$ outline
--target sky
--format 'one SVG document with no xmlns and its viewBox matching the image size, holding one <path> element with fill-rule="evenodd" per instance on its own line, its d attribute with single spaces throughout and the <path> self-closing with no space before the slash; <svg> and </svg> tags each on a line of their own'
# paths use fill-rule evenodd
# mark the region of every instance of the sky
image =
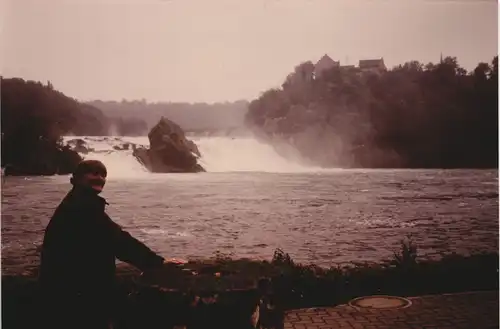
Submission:
<svg viewBox="0 0 500 329">
<path fill-rule="evenodd" d="M 0 0 L 1 75 L 45 82 L 50 80 L 54 87 L 67 95 L 83 101 L 98 99 L 104 100 L 143 99 L 150 101 L 221 102 L 255 98 L 267 89 L 279 86 L 296 65 L 308 60 L 316 62 L 324 53 L 344 64 L 357 64 L 358 60 L 383 57 L 387 66 L 391 67 L 409 60 L 418 60 L 425 63 L 439 61 L 440 54 L 455 56 L 463 67 L 471 71 L 478 62 L 490 62 L 498 52 L 498 3 L 494 0 L 217 0 Z"/>
</svg>

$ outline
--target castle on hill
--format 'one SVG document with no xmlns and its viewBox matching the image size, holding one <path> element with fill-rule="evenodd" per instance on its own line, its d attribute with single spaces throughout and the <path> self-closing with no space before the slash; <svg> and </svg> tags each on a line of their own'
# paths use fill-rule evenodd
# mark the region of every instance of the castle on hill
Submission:
<svg viewBox="0 0 500 329">
<path fill-rule="evenodd" d="M 319 61 L 315 64 L 314 69 L 314 74 L 316 77 L 320 76 L 324 72 L 335 67 L 343 69 L 355 70 L 362 73 L 371 73 L 380 74 L 387 71 L 383 58 L 377 59 L 372 59 L 360 60 L 358 66 L 352 65 L 340 65 L 340 61 L 335 61 L 326 54 L 321 57 Z"/>
</svg>

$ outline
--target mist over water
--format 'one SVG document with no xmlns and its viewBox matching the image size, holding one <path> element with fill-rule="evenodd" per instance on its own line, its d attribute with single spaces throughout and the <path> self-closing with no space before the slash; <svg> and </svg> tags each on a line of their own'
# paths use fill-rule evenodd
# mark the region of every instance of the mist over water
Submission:
<svg viewBox="0 0 500 329">
<path fill-rule="evenodd" d="M 200 149 L 202 156 L 200 162 L 208 172 L 232 172 L 237 171 L 282 173 L 305 172 L 312 172 L 321 170 L 321 168 L 300 164 L 298 158 L 293 159 L 286 158 L 278 154 L 271 145 L 260 142 L 252 137 L 210 137 L 206 138 L 194 139 Z"/>
<path fill-rule="evenodd" d="M 194 137 L 190 138 L 198 145 L 202 156 L 198 162 L 209 172 L 258 172 L 281 173 L 299 173 L 324 171 L 325 169 L 301 164 L 297 157 L 293 158 L 286 158 L 276 152 L 272 146 L 261 142 L 251 136 L 243 137 Z M 115 150 L 115 146 L 119 147 L 126 143 L 133 143 L 139 146 L 149 147 L 149 142 L 147 136 L 139 137 L 110 137 L 104 136 L 100 137 L 80 136 L 65 136 L 64 142 L 77 138 L 83 139 L 87 144 L 86 146 L 94 151 L 81 155 L 88 159 L 96 159 L 102 161 L 108 169 L 109 178 L 145 178 L 150 174 L 132 155 L 132 149 L 126 150 Z"/>
</svg>

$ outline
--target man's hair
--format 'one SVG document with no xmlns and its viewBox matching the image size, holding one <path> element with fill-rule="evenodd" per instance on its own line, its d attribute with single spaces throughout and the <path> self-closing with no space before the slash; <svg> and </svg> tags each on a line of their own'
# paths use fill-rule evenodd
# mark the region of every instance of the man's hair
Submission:
<svg viewBox="0 0 500 329">
<path fill-rule="evenodd" d="M 98 173 L 105 177 L 107 176 L 107 170 L 105 166 L 101 161 L 97 160 L 82 160 L 77 166 L 74 171 L 70 180 L 72 184 L 74 184 L 74 180 L 80 178 L 84 175 L 90 173 Z"/>
</svg>

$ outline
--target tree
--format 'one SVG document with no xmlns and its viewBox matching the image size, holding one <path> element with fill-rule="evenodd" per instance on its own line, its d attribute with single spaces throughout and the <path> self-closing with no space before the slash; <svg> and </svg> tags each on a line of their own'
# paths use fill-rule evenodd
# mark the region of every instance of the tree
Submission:
<svg viewBox="0 0 500 329">
<path fill-rule="evenodd" d="M 77 153 L 62 145 L 61 135 L 77 132 L 82 134 L 95 133 L 105 134 L 106 124 L 100 111 L 92 107 L 83 105 L 55 90 L 49 81 L 45 87 L 40 82 L 26 81 L 16 78 L 8 79 L 1 78 L 1 84 L 2 118 L 1 122 L 2 134 L 2 166 L 9 165 L 10 174 L 29 175 L 49 175 L 59 173 L 69 173 L 81 159 Z"/>
<path fill-rule="evenodd" d="M 448 56 L 436 64 L 430 63 L 424 65 L 416 61 L 407 62 L 379 75 L 366 75 L 355 69 L 334 68 L 309 81 L 303 73 L 314 69 L 307 62 L 300 65 L 287 77 L 282 90 L 273 90 L 265 93 L 251 103 L 246 118 L 248 124 L 271 142 L 277 134 L 283 140 L 294 140 L 294 144 L 302 155 L 323 165 L 350 166 L 461 167 L 496 167 L 498 151 L 498 56 L 490 64 L 480 62 L 473 72 L 469 73 L 458 64 L 457 58 Z M 314 139 L 309 138 L 313 130 Z M 337 154 L 330 157 L 324 155 Z"/>
</svg>

